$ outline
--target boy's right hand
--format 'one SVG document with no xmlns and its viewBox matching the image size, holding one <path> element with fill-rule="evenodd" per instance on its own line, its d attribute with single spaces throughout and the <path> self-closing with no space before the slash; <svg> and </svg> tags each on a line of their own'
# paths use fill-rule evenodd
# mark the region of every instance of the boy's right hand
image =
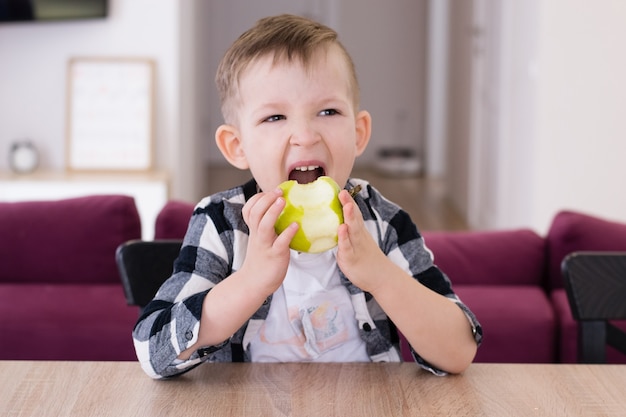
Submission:
<svg viewBox="0 0 626 417">
<path fill-rule="evenodd" d="M 285 277 L 290 257 L 289 245 L 298 229 L 297 223 L 293 223 L 278 236 L 275 231 L 274 226 L 286 203 L 279 188 L 270 192 L 261 192 L 253 196 L 244 206 L 242 210 L 242 215 L 249 229 L 249 238 L 246 255 L 241 268 L 242 272 L 253 274 L 258 282 L 266 285 L 267 295 L 271 294 L 279 288 Z"/>
<path fill-rule="evenodd" d="M 249 236 L 246 255 L 240 269 L 218 283 L 205 297 L 197 340 L 179 355 L 179 359 L 186 360 L 200 347 L 216 345 L 226 340 L 254 314 L 268 296 L 274 293 L 282 284 L 288 267 L 290 255 L 289 245 L 298 228 L 297 224 L 291 225 L 278 236 L 274 229 L 274 225 L 285 205 L 285 201 L 280 190 L 256 194 L 245 204 L 242 210 L 243 218 L 249 228 Z"/>
</svg>

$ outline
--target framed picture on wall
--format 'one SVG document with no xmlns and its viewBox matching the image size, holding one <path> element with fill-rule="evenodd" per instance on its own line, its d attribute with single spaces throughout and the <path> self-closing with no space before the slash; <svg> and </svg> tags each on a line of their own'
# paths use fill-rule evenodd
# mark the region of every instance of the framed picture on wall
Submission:
<svg viewBox="0 0 626 417">
<path fill-rule="evenodd" d="M 152 169 L 153 164 L 154 130 L 154 103 L 155 65 L 152 60 L 141 58 L 72 58 L 68 65 L 67 124 L 66 164 L 67 170 L 78 171 L 146 171 Z"/>
</svg>

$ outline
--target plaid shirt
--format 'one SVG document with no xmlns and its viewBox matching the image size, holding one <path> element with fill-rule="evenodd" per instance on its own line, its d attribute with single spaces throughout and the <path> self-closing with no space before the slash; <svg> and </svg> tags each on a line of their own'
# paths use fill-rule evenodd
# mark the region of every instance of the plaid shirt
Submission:
<svg viewBox="0 0 626 417">
<path fill-rule="evenodd" d="M 138 358 L 145 372 L 153 378 L 173 376 L 189 370 L 203 362 L 248 361 L 247 343 L 261 326 L 267 316 L 271 302 L 271 296 L 231 338 L 217 346 L 209 346 L 198 350 L 186 361 L 177 360 L 179 353 L 196 342 L 198 333 L 203 301 L 208 291 L 241 267 L 246 253 L 249 232 L 241 214 L 244 203 L 257 192 L 257 184 L 252 180 L 246 184 L 205 198 L 195 208 L 178 258 L 175 262 L 173 274 L 162 286 L 152 301 L 146 306 L 133 331 L 134 343 Z M 433 257 L 407 213 L 386 199 L 364 180 L 351 179 L 346 188 L 351 188 L 360 183 L 362 190 L 355 198 L 368 230 L 388 257 L 425 286 L 447 297 L 464 311 L 474 332 L 477 343 L 481 342 L 482 330 L 475 317 L 453 292 L 449 280 L 433 263 Z M 366 345 L 366 349 L 372 361 L 399 361 L 397 330 L 373 297 L 352 284 L 340 271 L 341 281 L 350 293 L 360 334 Z M 413 356 L 418 364 L 436 374 L 446 374 L 426 363 L 411 347 Z"/>
</svg>

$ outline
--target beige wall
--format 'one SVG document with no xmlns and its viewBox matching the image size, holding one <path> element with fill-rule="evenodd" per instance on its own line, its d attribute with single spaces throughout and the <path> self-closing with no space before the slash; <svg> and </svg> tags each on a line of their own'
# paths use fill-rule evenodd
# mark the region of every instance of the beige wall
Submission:
<svg viewBox="0 0 626 417">
<path fill-rule="evenodd" d="M 447 159 L 445 176 L 447 184 L 447 190 L 452 202 L 464 217 L 468 217 L 469 193 L 469 166 L 470 138 L 471 126 L 470 122 L 471 114 L 471 68 L 472 40 L 471 36 L 472 24 L 472 1 L 457 2 L 453 0 L 450 4 L 448 75 L 447 126 Z"/>
<path fill-rule="evenodd" d="M 391 3 L 374 0 L 276 0 L 260 2 L 251 2 L 247 0 L 213 0 L 206 16 L 211 36 L 207 40 L 207 46 L 212 52 L 205 57 L 206 81 L 201 87 L 209 100 L 201 116 L 205 136 L 207 140 L 206 160 L 210 163 L 225 163 L 213 141 L 213 133 L 222 120 L 213 82 L 213 77 L 219 61 L 228 45 L 259 18 L 267 15 L 281 13 L 295 13 L 312 17 L 336 29 L 342 41 L 351 54 L 356 66 L 362 90 L 362 108 L 367 109 L 373 115 L 373 126 L 372 139 L 366 153 L 360 158 L 359 163 L 371 163 L 380 147 L 399 145 L 409 147 L 420 153 L 424 149 L 426 81 L 427 0 L 397 0 Z"/>
<path fill-rule="evenodd" d="M 0 25 L 0 170 L 8 170 L 8 150 L 11 142 L 19 138 L 30 138 L 38 147 L 42 155 L 41 169 L 60 170 L 65 168 L 66 62 L 73 56 L 138 56 L 153 58 L 157 64 L 156 107 L 156 168 L 168 172 L 171 178 L 171 197 L 194 201 L 198 200 L 205 181 L 204 174 L 206 162 L 224 162 L 213 144 L 214 131 L 221 121 L 213 81 L 216 66 L 227 45 L 258 18 L 268 14 L 287 12 L 305 14 L 321 20 L 336 28 L 353 54 L 363 86 L 363 106 L 374 114 L 374 138 L 364 160 L 371 160 L 377 148 L 388 145 L 408 145 L 421 152 L 424 138 L 426 0 L 399 0 L 392 5 L 374 0 L 319 0 L 313 1 L 273 0 L 269 2 L 187 0 L 182 2 L 170 0 L 110 0 L 110 17 L 102 20 L 75 22 L 31 23 Z"/>
</svg>

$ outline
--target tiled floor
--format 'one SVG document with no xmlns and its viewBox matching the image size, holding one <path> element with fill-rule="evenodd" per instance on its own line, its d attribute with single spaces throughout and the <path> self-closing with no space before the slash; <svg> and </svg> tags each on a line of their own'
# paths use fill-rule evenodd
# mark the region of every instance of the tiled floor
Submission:
<svg viewBox="0 0 626 417">
<path fill-rule="evenodd" d="M 420 230 L 465 230 L 467 226 L 463 219 L 446 200 L 444 184 L 441 180 L 423 178 L 419 177 L 396 178 L 380 175 L 376 170 L 359 167 L 353 171 L 353 176 L 367 180 L 387 198 L 399 205 L 410 214 L 413 220 Z M 241 184 L 249 179 L 250 175 L 248 171 L 241 171 L 228 166 L 213 166 L 208 169 L 208 187 L 206 195 Z"/>
</svg>

